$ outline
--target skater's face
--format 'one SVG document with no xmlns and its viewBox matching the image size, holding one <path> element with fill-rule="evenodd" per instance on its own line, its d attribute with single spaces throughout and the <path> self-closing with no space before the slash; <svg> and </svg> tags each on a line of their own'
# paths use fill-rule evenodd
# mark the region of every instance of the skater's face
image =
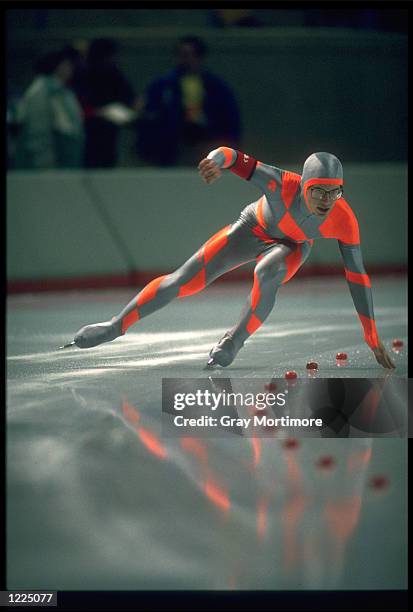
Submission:
<svg viewBox="0 0 413 612">
<path fill-rule="evenodd" d="M 309 187 L 306 193 L 307 201 L 311 211 L 316 215 L 321 217 L 325 217 L 327 216 L 337 200 L 342 196 L 343 190 L 341 186 L 337 186 L 319 183 L 321 184 L 316 184 Z"/>
</svg>

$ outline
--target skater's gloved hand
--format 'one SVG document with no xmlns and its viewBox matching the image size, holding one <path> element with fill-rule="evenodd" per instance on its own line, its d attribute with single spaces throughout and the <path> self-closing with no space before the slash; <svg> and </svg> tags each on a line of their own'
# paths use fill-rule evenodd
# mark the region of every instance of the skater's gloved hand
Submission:
<svg viewBox="0 0 413 612">
<path fill-rule="evenodd" d="M 377 362 L 385 368 L 389 369 L 393 369 L 396 367 L 385 347 L 383 345 L 379 339 L 379 343 L 378 347 L 372 349 L 376 358 Z"/>
<path fill-rule="evenodd" d="M 221 176 L 221 169 L 214 160 L 206 158 L 201 160 L 198 166 L 199 172 L 202 178 L 207 184 L 211 183 L 216 180 Z"/>
</svg>

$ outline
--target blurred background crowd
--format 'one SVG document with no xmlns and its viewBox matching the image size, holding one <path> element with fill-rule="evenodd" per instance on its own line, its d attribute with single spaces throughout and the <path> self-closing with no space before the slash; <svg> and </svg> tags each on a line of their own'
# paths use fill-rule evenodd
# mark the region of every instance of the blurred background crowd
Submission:
<svg viewBox="0 0 413 612">
<path fill-rule="evenodd" d="M 199 37 L 185 36 L 176 43 L 176 64 L 173 69 L 151 82 L 144 93 L 139 93 L 118 64 L 118 42 L 112 38 L 94 39 L 80 48 L 68 45 L 56 51 L 49 52 L 39 57 L 34 64 L 35 78 L 16 103 L 10 122 L 14 138 L 11 160 L 15 168 L 110 168 L 118 165 L 119 135 L 123 125 L 136 130 L 136 153 L 144 161 L 157 165 L 192 164 L 202 153 L 204 149 L 223 142 L 237 147 L 240 136 L 240 121 L 238 105 L 234 94 L 224 81 L 207 70 L 203 64 L 207 47 Z"/>
<path fill-rule="evenodd" d="M 243 149 L 270 163 L 300 161 L 315 148 L 331 150 L 351 161 L 400 161 L 407 157 L 405 76 L 406 10 L 374 8 L 352 9 L 300 9 L 284 10 L 262 9 L 138 9 L 130 10 L 52 9 L 8 10 L 7 15 L 7 112 L 9 169 L 106 168 L 142 166 L 193 166 L 211 149 L 221 144 Z M 372 69 L 372 62 L 377 62 L 377 70 Z"/>
</svg>

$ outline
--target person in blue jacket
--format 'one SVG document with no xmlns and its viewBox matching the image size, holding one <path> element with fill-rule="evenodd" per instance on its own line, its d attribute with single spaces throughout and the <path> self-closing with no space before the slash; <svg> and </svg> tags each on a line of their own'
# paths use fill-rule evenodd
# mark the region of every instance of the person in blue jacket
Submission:
<svg viewBox="0 0 413 612">
<path fill-rule="evenodd" d="M 162 166 L 185 165 L 193 165 L 210 150 L 223 141 L 234 147 L 239 144 L 241 132 L 240 114 L 236 98 L 228 85 L 219 77 L 204 68 L 204 60 L 207 50 L 203 41 L 197 37 L 187 36 L 179 40 L 177 47 L 177 66 L 171 71 L 152 82 L 147 89 L 145 96 L 145 106 L 138 124 L 138 154 L 146 162 Z"/>
</svg>

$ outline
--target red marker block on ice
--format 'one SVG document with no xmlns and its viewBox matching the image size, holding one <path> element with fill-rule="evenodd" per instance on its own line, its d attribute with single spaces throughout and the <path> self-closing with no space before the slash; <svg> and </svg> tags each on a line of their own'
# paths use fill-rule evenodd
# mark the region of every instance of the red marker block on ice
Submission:
<svg viewBox="0 0 413 612">
<path fill-rule="evenodd" d="M 399 348 L 403 347 L 404 342 L 400 339 L 394 339 L 392 342 L 392 346 L 395 348 Z"/>
<path fill-rule="evenodd" d="M 294 371 L 287 371 L 284 376 L 286 380 L 292 380 L 297 378 L 297 373 Z"/>
<path fill-rule="evenodd" d="M 387 477 L 383 475 L 376 475 L 371 478 L 369 482 L 369 487 L 374 490 L 383 490 L 387 489 L 389 485 L 389 481 Z"/>
<path fill-rule="evenodd" d="M 342 361 L 347 360 L 348 357 L 347 354 L 343 352 L 340 352 L 336 354 L 336 360 Z"/>
<path fill-rule="evenodd" d="M 308 362 L 306 365 L 306 369 L 309 370 L 317 370 L 318 368 L 318 363 L 314 362 Z"/>
<path fill-rule="evenodd" d="M 327 456 L 323 456 L 318 460 L 317 465 L 317 467 L 323 470 L 327 470 L 332 469 L 335 465 L 335 459 L 331 456 L 325 455 Z"/>
<path fill-rule="evenodd" d="M 299 442 L 297 439 L 293 438 L 288 438 L 283 442 L 283 446 L 285 449 L 292 450 L 297 449 L 299 446 Z"/>
</svg>

